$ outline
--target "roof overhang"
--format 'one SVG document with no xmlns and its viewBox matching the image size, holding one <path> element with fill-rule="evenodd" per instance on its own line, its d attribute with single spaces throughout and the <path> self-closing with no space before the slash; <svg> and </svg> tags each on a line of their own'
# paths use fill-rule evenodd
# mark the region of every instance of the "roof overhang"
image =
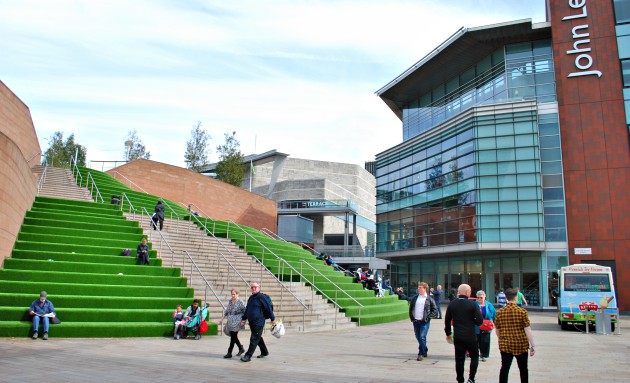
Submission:
<svg viewBox="0 0 630 383">
<path fill-rule="evenodd" d="M 276 158 L 280 157 L 285 158 L 289 156 L 289 154 L 279 152 L 275 150 L 272 150 L 259 154 L 248 155 L 243 157 L 243 163 L 246 164 L 255 163 L 253 164 L 259 165 L 270 162 L 273 162 Z M 205 166 L 199 173 L 210 173 L 214 172 L 218 163 L 212 163 Z"/>
<path fill-rule="evenodd" d="M 469 68 L 499 48 L 505 45 L 528 41 L 551 38 L 551 24 L 548 22 L 532 24 L 531 19 L 524 19 L 515 21 L 467 29 L 463 27 L 423 58 L 375 93 L 379 96 L 402 121 L 402 107 L 441 84 L 450 80 L 455 76 Z"/>
</svg>

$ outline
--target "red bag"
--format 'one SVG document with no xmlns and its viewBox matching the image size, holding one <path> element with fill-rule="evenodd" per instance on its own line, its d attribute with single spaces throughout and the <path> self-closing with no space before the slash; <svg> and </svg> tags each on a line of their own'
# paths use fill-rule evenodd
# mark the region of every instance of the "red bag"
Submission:
<svg viewBox="0 0 630 383">
<path fill-rule="evenodd" d="M 494 325 L 493 321 L 488 319 L 484 319 L 482 324 L 480 325 L 479 329 L 482 331 L 491 331 L 494 329 Z"/>
<path fill-rule="evenodd" d="M 207 320 L 206 322 L 205 320 L 201 322 L 199 328 L 200 333 L 205 334 L 207 332 L 208 328 Z"/>
</svg>

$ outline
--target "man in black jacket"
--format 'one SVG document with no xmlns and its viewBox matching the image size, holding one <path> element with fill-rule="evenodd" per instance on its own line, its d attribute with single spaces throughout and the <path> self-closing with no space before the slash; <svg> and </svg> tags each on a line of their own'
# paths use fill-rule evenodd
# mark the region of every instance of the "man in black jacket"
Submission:
<svg viewBox="0 0 630 383">
<path fill-rule="evenodd" d="M 402 289 L 395 291 L 400 299 L 406 299 L 409 303 L 409 315 L 414 327 L 414 332 L 419 345 L 417 360 L 420 361 L 427 357 L 428 350 L 426 341 L 426 337 L 430 327 L 430 320 L 437 317 L 437 307 L 435 301 L 428 294 L 428 284 L 424 282 L 418 282 L 417 294 L 407 298 Z"/>
<path fill-rule="evenodd" d="M 461 284 L 458 289 L 458 298 L 451 301 L 447 308 L 445 316 L 445 330 L 447 342 L 454 343 L 455 351 L 455 359 L 457 379 L 457 383 L 464 383 L 464 369 L 466 354 L 467 351 L 471 359 L 468 383 L 474 383 L 479 361 L 479 355 L 477 338 L 475 332 L 475 326 L 480 326 L 483 322 L 483 318 L 479 307 L 475 301 L 468 300 L 471 294 L 471 287 L 466 284 Z M 454 342 L 451 328 L 451 321 L 453 322 L 454 332 Z"/>
</svg>

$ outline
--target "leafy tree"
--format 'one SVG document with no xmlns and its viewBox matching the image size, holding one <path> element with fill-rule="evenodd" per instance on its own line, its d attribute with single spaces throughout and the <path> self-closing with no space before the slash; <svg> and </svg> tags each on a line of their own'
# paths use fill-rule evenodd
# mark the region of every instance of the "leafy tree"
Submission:
<svg viewBox="0 0 630 383">
<path fill-rule="evenodd" d="M 442 161 L 441 157 L 436 157 L 434 163 L 431 167 L 427 169 L 428 173 L 427 174 L 427 179 L 425 182 L 426 186 L 426 190 L 432 190 L 444 186 L 445 182 L 446 181 L 442 171 Z"/>
<path fill-rule="evenodd" d="M 217 151 L 220 159 L 216 167 L 217 179 L 232 185 L 239 187 L 241 187 L 245 171 L 245 166 L 243 162 L 244 155 L 240 151 L 240 142 L 235 138 L 236 132 L 232 132 L 232 136 L 225 132 L 225 144 L 218 146 Z"/>
<path fill-rule="evenodd" d="M 145 146 L 142 141 L 138 138 L 136 129 L 132 131 L 128 132 L 127 140 L 125 142 L 125 158 L 128 162 L 139 158 L 150 159 L 150 152 L 146 151 Z M 126 145 L 129 143 L 131 145 Z"/>
<path fill-rule="evenodd" d="M 43 153 L 49 165 L 60 167 L 70 167 L 72 159 L 78 151 L 77 160 L 77 165 L 81 166 L 85 166 L 85 162 L 87 154 L 87 151 L 85 147 L 75 142 L 74 134 L 70 134 L 64 143 L 63 134 L 61 131 L 57 131 L 49 138 L 49 148 Z"/>
<path fill-rule="evenodd" d="M 202 124 L 199 120 L 195 126 L 194 124 L 191 133 L 191 139 L 186 144 L 187 148 L 184 157 L 187 164 L 187 168 L 197 172 L 201 171 L 208 162 L 208 156 L 209 152 L 208 147 L 208 142 L 211 138 L 210 134 L 206 131 L 201 129 Z"/>
</svg>

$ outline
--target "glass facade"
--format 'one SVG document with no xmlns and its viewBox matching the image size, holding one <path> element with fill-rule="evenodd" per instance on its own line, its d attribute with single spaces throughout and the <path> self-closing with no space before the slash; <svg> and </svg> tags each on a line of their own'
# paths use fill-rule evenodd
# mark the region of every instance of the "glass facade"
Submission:
<svg viewBox="0 0 630 383">
<path fill-rule="evenodd" d="M 623 91 L 626 115 L 626 122 L 629 129 L 630 129 L 630 0 L 614 0 L 614 5 L 616 24 L 616 31 L 619 56 L 621 63 L 624 91 Z"/>
<path fill-rule="evenodd" d="M 558 115 L 553 107 L 539 115 L 537 107 L 516 110 L 506 109 L 471 113 L 467 119 L 449 125 L 448 119 L 477 106 L 528 100 L 544 103 L 556 101 L 553 57 L 550 39 L 506 45 L 458 75 L 403 107 L 403 143 L 398 150 L 391 151 L 376 159 L 377 203 L 377 254 L 385 256 L 399 252 L 413 257 L 413 250 L 423 250 L 422 256 L 405 260 L 391 259 L 392 281 L 404 287 L 413 286 L 420 280 L 453 288 L 462 283 L 469 283 L 474 289 L 485 289 L 490 297 L 500 288 L 521 287 L 532 305 L 546 305 L 549 295 L 546 273 L 548 257 L 544 242 L 566 242 L 566 226 L 561 146 Z M 448 250 L 447 245 L 472 245 L 469 256 L 454 255 L 457 250 Z M 523 251 L 501 251 L 506 243 Z M 566 259 L 566 253 L 562 256 L 554 253 L 553 260 Z M 438 125 L 441 129 L 432 135 L 431 130 Z"/>
</svg>

